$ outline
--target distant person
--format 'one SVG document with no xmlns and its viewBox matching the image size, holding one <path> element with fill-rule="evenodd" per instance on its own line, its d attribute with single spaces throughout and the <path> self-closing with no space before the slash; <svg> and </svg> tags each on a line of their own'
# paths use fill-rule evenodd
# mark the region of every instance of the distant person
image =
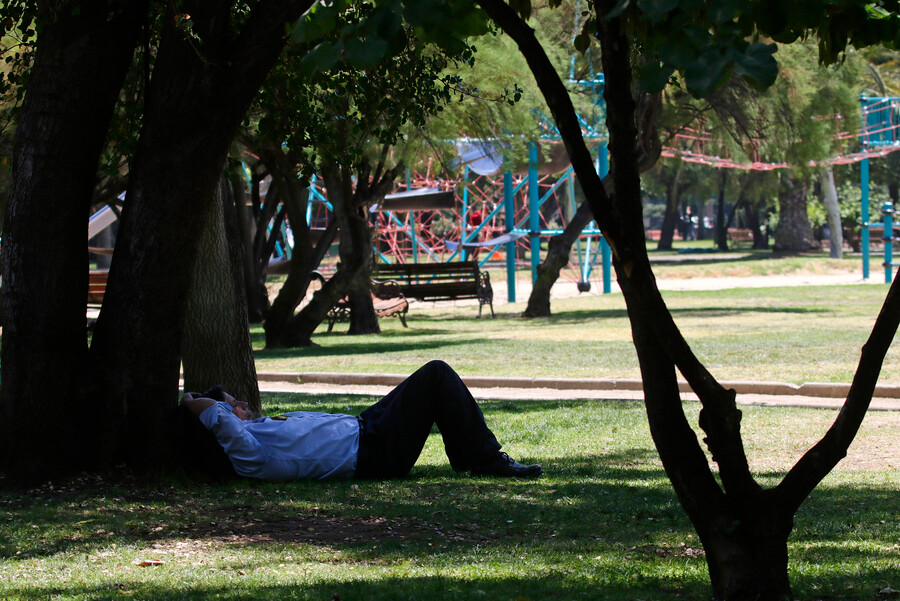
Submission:
<svg viewBox="0 0 900 601">
<path fill-rule="evenodd" d="M 684 220 L 685 222 L 685 231 L 684 240 L 694 240 L 696 236 L 695 231 L 698 221 L 696 217 L 692 215 L 691 207 L 687 206 Z"/>
<path fill-rule="evenodd" d="M 431 361 L 411 375 L 381 400 L 356 416 L 308 412 L 292 412 L 278 417 L 260 417 L 251 412 L 245 402 L 236 400 L 218 386 L 202 394 L 186 393 L 181 404 L 212 433 L 238 475 L 269 480 L 344 478 L 393 478 L 406 476 L 417 460 L 434 424 L 440 430 L 447 456 L 453 469 L 486 476 L 531 478 L 544 474 L 540 465 L 522 465 L 500 450 L 501 446 L 487 425 L 477 403 L 456 372 L 442 361 Z"/>
</svg>

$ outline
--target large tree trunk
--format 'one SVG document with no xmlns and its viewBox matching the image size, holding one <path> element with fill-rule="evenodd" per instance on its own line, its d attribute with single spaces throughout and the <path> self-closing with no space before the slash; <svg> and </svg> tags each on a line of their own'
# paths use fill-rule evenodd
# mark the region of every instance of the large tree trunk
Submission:
<svg viewBox="0 0 900 601">
<path fill-rule="evenodd" d="M 572 246 L 586 226 L 590 223 L 593 218 L 589 205 L 583 202 L 567 224 L 562 234 L 550 238 L 546 255 L 537 270 L 537 277 L 533 285 L 523 317 L 530 318 L 551 316 L 551 291 L 561 271 L 569 262 Z"/>
<path fill-rule="evenodd" d="M 813 235 L 807 212 L 807 196 L 809 187 L 806 179 L 786 170 L 782 175 L 779 193 L 779 220 L 777 229 L 775 233 L 775 249 L 783 251 L 805 251 L 820 247 Z"/>
<path fill-rule="evenodd" d="M 70 2 L 39 2 L 40 34 L 26 94 L 19 118 L 9 188 L 9 205 L 2 246 L 2 295 L 3 305 L 2 386 L 0 390 L 0 433 L 2 466 L 9 474 L 25 479 L 46 478 L 79 470 L 103 456 L 102 432 L 86 393 L 88 370 L 85 314 L 87 290 L 87 223 L 98 163 L 116 99 L 131 60 L 147 4 L 136 0 L 111 9 L 104 3 Z"/>
<path fill-rule="evenodd" d="M 355 190 L 351 193 L 351 174 L 348 169 L 326 169 L 324 174 L 327 188 L 331 197 L 331 191 L 340 188 L 344 191 L 337 196 L 339 202 L 333 202 L 335 215 L 341 235 L 339 245 L 339 255 L 341 264 L 350 266 L 353 276 L 348 282 L 345 292 L 351 307 L 349 334 L 367 334 L 380 333 L 380 327 L 374 309 L 371 293 L 371 271 L 373 263 L 373 253 L 371 227 L 368 221 L 368 207 L 381 199 L 369 197 L 369 175 L 368 168 L 364 167 L 358 175 Z M 382 199 L 386 191 L 381 194 Z"/>
<path fill-rule="evenodd" d="M 829 167 L 821 173 L 821 184 L 823 193 L 822 200 L 827 212 L 830 231 L 830 247 L 829 254 L 830 258 L 840 259 L 843 255 L 843 235 L 839 204 L 834 178 L 833 169 Z"/>
<path fill-rule="evenodd" d="M 249 193 L 253 207 L 249 206 L 245 196 L 247 192 L 239 178 L 244 174 L 239 174 L 231 183 L 234 205 L 227 210 L 233 212 L 237 225 L 243 251 L 241 259 L 246 294 L 248 319 L 250 323 L 259 323 L 263 321 L 270 307 L 266 285 L 266 274 L 258 272 L 254 249 L 255 235 L 257 230 L 254 218 L 254 209 L 258 208 L 259 198 L 259 181 L 254 175 L 251 182 Z M 242 170 L 234 170 L 238 173 Z"/>
<path fill-rule="evenodd" d="M 752 248 L 756 250 L 764 250 L 768 249 L 768 232 L 763 232 L 760 214 L 768 215 L 768 211 L 766 208 L 766 199 L 761 196 L 757 203 L 751 203 L 747 206 L 746 213 L 748 225 L 751 230 L 753 238 L 753 244 Z"/>
<path fill-rule="evenodd" d="M 673 246 L 674 233 L 679 221 L 680 215 L 680 182 L 682 170 L 682 162 L 677 160 L 673 176 L 666 183 L 666 207 L 660 232 L 660 237 L 657 246 L 657 250 L 671 250 Z"/>
<path fill-rule="evenodd" d="M 727 227 L 725 215 L 725 198 L 727 178 L 727 169 L 722 170 L 717 203 L 717 209 L 715 231 L 715 236 L 716 246 L 718 250 L 723 252 L 728 250 L 727 233 Z"/>
<path fill-rule="evenodd" d="M 260 408 L 260 399 L 248 325 L 242 263 L 243 250 L 233 210 L 230 184 L 223 178 L 219 186 L 217 197 L 198 236 L 200 248 L 197 254 L 189 287 L 182 346 L 184 390 L 202 391 L 220 383 L 233 396 L 246 402 L 257 412 Z"/>
<path fill-rule="evenodd" d="M 176 25 L 176 15 L 170 12 L 166 17 L 146 99 L 143 126 L 134 162 L 104 304 L 96 327 L 92 349 L 96 351 L 96 371 L 102 379 L 101 394 L 107 409 L 116 417 L 110 428 L 120 438 L 116 456 L 137 465 L 155 464 L 172 456 L 170 417 L 177 403 L 182 329 L 187 291 L 198 245 L 197 235 L 212 204 L 229 146 L 253 98 L 284 45 L 286 24 L 293 21 L 309 6 L 309 2 L 272 2 L 257 2 L 237 35 L 233 30 L 230 3 L 183 2 L 178 8 L 190 14 L 195 32 L 203 41 L 201 48 Z M 190 177 L 185 177 L 185 167 L 190 165 Z"/>
</svg>

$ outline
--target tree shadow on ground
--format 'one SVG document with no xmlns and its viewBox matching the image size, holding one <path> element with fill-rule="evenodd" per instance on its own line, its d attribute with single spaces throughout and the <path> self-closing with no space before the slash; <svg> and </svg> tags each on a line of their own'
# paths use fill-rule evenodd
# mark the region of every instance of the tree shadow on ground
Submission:
<svg viewBox="0 0 900 601">
<path fill-rule="evenodd" d="M 253 354 L 256 359 L 269 359 L 294 358 L 301 354 L 306 357 L 321 357 L 418 351 L 431 351 L 452 346 L 461 346 L 484 343 L 486 339 L 474 337 L 463 339 L 441 339 L 418 341 L 412 341 L 407 337 L 396 337 L 400 340 L 393 340 L 387 337 L 379 338 L 375 340 L 369 339 L 364 341 L 347 343 L 343 342 L 339 345 L 333 346 L 316 346 L 300 348 L 286 348 L 254 350 Z"/>
<path fill-rule="evenodd" d="M 819 308 L 797 307 L 737 307 L 733 308 L 713 307 L 669 308 L 673 317 L 684 316 L 721 317 L 745 314 L 784 314 L 813 315 L 831 313 L 832 309 L 825 307 Z M 559 324 L 588 323 L 594 320 L 604 320 L 627 319 L 628 315 L 626 309 L 605 309 L 601 310 L 586 309 L 582 310 L 566 310 L 554 312 L 552 316 L 536 323 Z"/>
<path fill-rule="evenodd" d="M 8 584 L 17 599 L 39 599 L 80 594 L 88 598 L 115 598 L 123 592 L 141 599 L 211 599 L 221 594 L 227 598 L 270 599 L 375 598 L 426 598 L 435 600 L 469 598 L 507 598 L 521 591 L 531 598 L 667 599 L 667 594 L 699 599 L 708 596 L 704 557 L 651 446 L 546 458 L 547 477 L 536 480 L 500 480 L 455 474 L 447 464 L 418 466 L 409 478 L 384 481 L 308 481 L 277 483 L 238 480 L 217 486 L 175 479 L 152 483 L 114 483 L 91 489 L 46 487 L 0 498 L 7 525 L 0 533 L 0 559 L 20 562 L 69 553 L 92 554 L 116 545 L 179 551 L 185 548 L 234 548 L 244 570 L 262 566 L 257 554 L 236 552 L 245 547 L 290 555 L 290 548 L 326 550 L 343 562 L 377 572 L 377 577 L 320 581 L 305 588 L 249 585 L 230 590 L 193 585 L 181 591 L 155 588 L 136 579 L 115 582 L 116 590 L 72 584 L 62 588 Z M 820 486 L 798 513 L 791 553 L 798 590 L 847 592 L 863 582 L 872 583 L 872 591 L 852 593 L 851 597 L 876 599 L 877 583 L 895 584 L 885 566 L 896 553 L 896 517 L 900 512 L 900 498 L 891 487 Z M 440 572 L 440 566 L 465 566 L 483 556 L 516 566 L 524 550 L 539 567 L 529 577 L 489 565 L 483 569 L 493 576 L 391 576 L 390 567 L 410 562 Z M 852 564 L 862 571 L 806 569 L 810 565 L 836 565 Z M 583 564 L 579 558 L 607 557 L 618 566 Z M 533 409 L 542 412 L 558 403 L 536 402 Z M 648 568 L 663 562 L 668 568 Z"/>
<path fill-rule="evenodd" d="M 419 599 L 457 601 L 464 599 L 599 599 L 670 598 L 674 596 L 689 601 L 709 598 L 709 585 L 703 582 L 682 583 L 647 581 L 622 586 L 623 577 L 606 583 L 585 573 L 575 577 L 564 571 L 551 574 L 536 574 L 532 576 L 508 575 L 501 578 L 437 575 L 380 577 L 376 579 L 322 579 L 309 584 L 212 586 L 200 582 L 178 590 L 150 586 L 137 580 L 98 587 L 84 586 L 66 587 L 65 591 L 51 587 L 37 587 L 19 591 L 23 600 L 51 599 L 62 593 L 80 598 L 99 599 L 121 598 L 125 595 L 150 601 L 203 601 L 217 599 L 230 599 L 254 601 L 307 601 L 369 599 L 384 601 Z M 383 570 L 383 566 L 362 566 L 373 572 Z M 251 570 L 257 566 L 244 566 L 244 570 Z"/>
</svg>

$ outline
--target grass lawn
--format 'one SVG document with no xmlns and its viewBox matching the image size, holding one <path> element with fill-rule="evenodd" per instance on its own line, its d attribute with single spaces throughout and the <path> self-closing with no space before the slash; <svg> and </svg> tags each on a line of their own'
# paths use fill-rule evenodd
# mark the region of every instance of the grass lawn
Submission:
<svg viewBox="0 0 900 601">
<path fill-rule="evenodd" d="M 91 479 L 18 493 L 0 493 L 0 600 L 190 599 L 302 600 L 473 599 L 498 600 L 633 600 L 708 599 L 710 592 L 703 553 L 655 457 L 640 403 L 601 401 L 485 402 L 485 415 L 511 455 L 544 463 L 547 475 L 536 481 L 515 481 L 468 477 L 451 472 L 435 434 L 410 478 L 392 481 L 199 484 L 175 479 L 146 482 Z M 869 451 L 896 440 L 900 413 L 873 413 L 851 454 L 801 508 L 790 544 L 790 570 L 797 597 L 803 599 L 880 599 L 879 590 L 900 587 L 900 479 L 894 445 L 893 464 Z M 774 481 L 834 416 L 826 410 L 748 407 L 744 411 L 751 466 L 764 481 Z M 284 395 L 267 395 L 265 409 L 270 412 L 301 409 L 355 413 L 373 400 L 365 397 L 331 396 L 316 401 Z"/>
<path fill-rule="evenodd" d="M 383 334 L 371 336 L 346 336 L 347 324 L 337 324 L 331 334 L 322 326 L 312 338 L 318 346 L 304 349 L 265 350 L 261 327 L 252 329 L 259 371 L 409 373 L 429 359 L 443 359 L 464 375 L 638 378 L 639 372 L 623 298 L 618 294 L 553 299 L 551 319 L 525 320 L 520 317 L 525 302 L 498 306 L 496 319 L 477 319 L 477 307 L 413 302 L 406 330 L 394 319 L 381 320 Z M 665 299 L 680 328 L 698 356 L 716 377 L 723 380 L 774 381 L 794 383 L 815 382 L 850 382 L 862 349 L 888 288 L 882 285 L 856 285 L 734 289 L 716 291 L 664 292 Z M 880 382 L 900 384 L 900 352 L 889 352 Z"/>
</svg>

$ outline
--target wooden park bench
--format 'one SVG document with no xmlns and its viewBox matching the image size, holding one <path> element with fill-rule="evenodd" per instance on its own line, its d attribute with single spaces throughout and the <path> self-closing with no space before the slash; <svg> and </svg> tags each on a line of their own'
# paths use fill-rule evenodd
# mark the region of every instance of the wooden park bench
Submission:
<svg viewBox="0 0 900 601">
<path fill-rule="evenodd" d="M 379 281 L 373 280 L 371 290 L 374 311 L 378 318 L 397 316 L 404 327 L 408 327 L 406 320 L 409 304 L 401 291 L 399 284 L 393 281 Z M 345 297 L 339 300 L 327 313 L 328 324 L 328 331 L 331 332 L 335 323 L 350 321 L 351 309 L 349 299 Z M 326 278 L 318 271 L 313 272 L 313 278 L 324 284 Z"/>
<path fill-rule="evenodd" d="M 476 261 L 466 262 L 382 264 L 376 264 L 373 271 L 373 277 L 380 280 L 394 280 L 398 283 L 403 294 L 408 298 L 414 298 L 420 301 L 429 301 L 475 299 L 479 300 L 479 318 L 484 305 L 489 305 L 493 317 L 495 316 L 492 304 L 493 294 L 488 272 L 480 271 Z"/>
<path fill-rule="evenodd" d="M 753 244 L 753 231 L 749 229 L 729 228 L 727 231 L 727 238 L 732 242 L 738 245 L 746 243 Z"/>
<path fill-rule="evenodd" d="M 87 302 L 90 305 L 98 305 L 102 304 L 108 279 L 108 270 L 89 270 L 89 282 Z"/>
</svg>

